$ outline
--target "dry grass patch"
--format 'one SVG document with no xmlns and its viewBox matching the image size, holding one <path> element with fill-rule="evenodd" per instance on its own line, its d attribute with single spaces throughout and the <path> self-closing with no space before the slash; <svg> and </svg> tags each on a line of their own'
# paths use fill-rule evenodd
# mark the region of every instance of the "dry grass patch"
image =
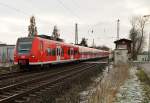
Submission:
<svg viewBox="0 0 150 103">
<path fill-rule="evenodd" d="M 129 73 L 129 65 L 125 64 L 119 64 L 117 65 L 108 72 L 110 73 L 106 73 L 104 76 L 103 80 L 98 83 L 95 88 L 96 88 L 96 92 L 92 94 L 91 98 L 89 99 L 89 103 L 112 103 L 117 92 L 117 91 L 119 88 L 124 82 L 127 78 Z"/>
<path fill-rule="evenodd" d="M 143 95 L 144 99 L 143 103 L 149 103 L 150 101 L 150 79 L 144 71 L 145 70 L 139 69 L 136 75 L 137 75 L 137 76 L 143 85 L 143 88 L 142 88 L 144 92 L 144 97 Z"/>
</svg>

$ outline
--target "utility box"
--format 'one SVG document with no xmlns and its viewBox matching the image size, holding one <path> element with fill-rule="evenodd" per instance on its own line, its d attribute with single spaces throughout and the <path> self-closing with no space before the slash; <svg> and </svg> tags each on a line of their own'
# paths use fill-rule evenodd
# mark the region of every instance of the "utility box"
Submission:
<svg viewBox="0 0 150 103">
<path fill-rule="evenodd" d="M 130 58 L 131 54 L 131 45 L 132 41 L 127 39 L 121 39 L 119 40 L 118 40 L 114 42 L 116 46 L 115 50 L 114 51 L 114 62 L 115 64 L 122 63 L 127 63 Z"/>
</svg>

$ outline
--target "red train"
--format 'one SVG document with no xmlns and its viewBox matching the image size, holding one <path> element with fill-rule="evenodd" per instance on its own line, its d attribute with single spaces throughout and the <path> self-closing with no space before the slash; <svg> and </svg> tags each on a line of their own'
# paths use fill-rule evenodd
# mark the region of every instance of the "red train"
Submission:
<svg viewBox="0 0 150 103">
<path fill-rule="evenodd" d="M 29 37 L 19 38 L 17 41 L 17 42 L 14 55 L 14 63 L 20 65 L 40 65 L 57 63 L 61 63 L 73 61 L 84 60 L 95 58 L 107 57 L 109 54 L 109 52 L 108 51 L 100 50 L 97 49 L 80 46 L 66 43 L 52 40 L 38 36 L 34 36 L 36 37 Z"/>
</svg>

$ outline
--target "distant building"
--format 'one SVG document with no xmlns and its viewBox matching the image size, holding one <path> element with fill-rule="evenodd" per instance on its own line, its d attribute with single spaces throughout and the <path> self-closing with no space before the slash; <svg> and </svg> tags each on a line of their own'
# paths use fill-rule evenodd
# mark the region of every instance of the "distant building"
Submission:
<svg viewBox="0 0 150 103">
<path fill-rule="evenodd" d="M 138 54 L 137 59 L 137 61 L 148 61 L 148 52 L 145 51 L 145 52 Z"/>
<path fill-rule="evenodd" d="M 8 45 L 0 42 L 0 63 L 13 63 L 14 58 L 13 53 L 14 55 L 14 51 L 15 45 Z"/>
<path fill-rule="evenodd" d="M 114 41 L 114 42 L 116 46 L 116 47 L 114 51 L 114 62 L 115 64 L 122 63 L 127 63 L 127 62 L 131 57 L 131 45 L 132 41 L 127 39 L 121 39 Z"/>
</svg>

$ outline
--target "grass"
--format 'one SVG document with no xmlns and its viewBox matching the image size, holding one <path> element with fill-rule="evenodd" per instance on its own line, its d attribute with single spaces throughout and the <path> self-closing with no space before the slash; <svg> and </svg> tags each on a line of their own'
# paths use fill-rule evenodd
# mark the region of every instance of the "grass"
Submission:
<svg viewBox="0 0 150 103">
<path fill-rule="evenodd" d="M 143 98 L 143 103 L 149 103 L 150 101 L 150 79 L 144 71 L 145 70 L 139 69 L 136 75 L 137 75 L 137 76 L 142 83 L 143 87 L 144 95 L 143 94 L 144 100 Z"/>
<path fill-rule="evenodd" d="M 16 65 L 10 65 L 12 66 L 4 67 L 0 67 L 0 74 L 4 74 L 12 72 L 19 71 L 19 67 Z"/>
<path fill-rule="evenodd" d="M 143 82 L 147 84 L 150 84 L 150 80 L 146 73 L 145 74 L 144 70 L 140 69 L 136 74 L 141 82 Z"/>
</svg>

